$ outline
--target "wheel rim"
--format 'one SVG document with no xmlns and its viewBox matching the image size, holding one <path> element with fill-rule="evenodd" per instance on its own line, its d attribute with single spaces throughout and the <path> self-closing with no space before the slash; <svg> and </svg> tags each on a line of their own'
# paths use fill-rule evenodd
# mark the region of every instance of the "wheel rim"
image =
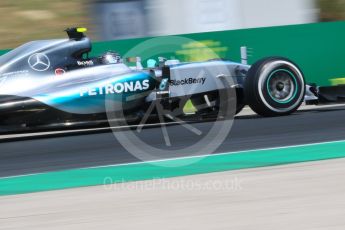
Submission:
<svg viewBox="0 0 345 230">
<path fill-rule="evenodd" d="M 278 103 L 282 104 L 286 104 L 291 102 L 296 96 L 298 91 L 298 86 L 296 78 L 294 74 L 288 70 L 284 69 L 278 69 L 271 73 L 267 81 L 267 91 L 272 100 L 273 100 Z"/>
</svg>

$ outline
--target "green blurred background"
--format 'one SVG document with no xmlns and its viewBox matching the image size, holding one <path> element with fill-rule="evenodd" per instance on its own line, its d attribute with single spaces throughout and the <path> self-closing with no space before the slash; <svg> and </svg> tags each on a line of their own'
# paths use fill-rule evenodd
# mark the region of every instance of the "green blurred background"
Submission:
<svg viewBox="0 0 345 230">
<path fill-rule="evenodd" d="M 65 36 L 61 32 L 68 26 L 74 26 L 76 25 L 89 27 L 90 31 L 89 35 L 95 39 L 99 39 L 97 33 L 94 29 L 94 25 L 89 16 L 91 0 L 61 0 L 57 1 L 43 0 L 0 0 L 0 48 L 3 49 L 12 48 L 31 40 L 51 38 L 59 38 Z M 316 0 L 319 11 L 319 21 L 345 20 L 345 0 Z"/>
<path fill-rule="evenodd" d="M 345 20 L 345 1 L 343 0 L 317 0 L 317 4 L 320 10 L 320 14 L 319 15 L 320 21 L 332 21 Z"/>
<path fill-rule="evenodd" d="M 73 26 L 77 25 L 84 26 L 89 26 L 90 24 L 88 20 L 86 9 L 85 0 L 61 0 L 57 1 L 43 0 L 0 0 L 0 48 L 3 49 L 16 47 L 18 45 L 31 40 L 63 37 L 66 35 L 60 32 L 68 26 Z"/>
<path fill-rule="evenodd" d="M 315 83 L 320 86 L 325 86 L 345 83 L 345 60 L 343 56 L 345 49 L 343 42 L 345 38 L 345 0 L 303 0 L 313 4 L 313 14 L 318 16 L 312 20 L 318 22 L 340 21 L 333 23 L 326 23 L 297 25 L 238 30 L 226 30 L 218 32 L 198 33 L 185 35 L 183 36 L 202 43 L 216 52 L 217 57 L 206 55 L 200 48 L 193 48 L 193 43 L 180 45 L 174 53 L 165 53 L 160 55 L 170 58 L 177 58 L 183 61 L 201 61 L 218 57 L 229 58 L 235 61 L 240 61 L 240 46 L 246 46 L 250 49 L 249 58 L 249 65 L 261 58 L 268 56 L 283 56 L 289 58 L 298 63 L 305 73 L 308 82 Z M 117 17 L 115 21 L 111 19 L 112 15 L 104 17 L 115 28 L 122 27 L 126 33 L 129 24 L 123 24 L 122 19 L 129 20 L 125 23 L 131 23 L 131 17 L 124 17 L 124 15 L 131 15 L 137 17 L 134 11 L 130 13 L 125 10 L 132 9 L 129 5 L 121 6 L 122 2 L 138 1 L 147 1 L 145 0 L 62 0 L 58 1 L 36 0 L 1 0 L 0 5 L 0 49 L 0 53 L 4 53 L 3 49 L 9 49 L 32 40 L 58 38 L 66 38 L 66 34 L 62 32 L 66 27 L 83 26 L 89 28 L 88 34 L 94 41 L 103 40 L 96 25 L 105 26 L 93 19 L 101 14 L 94 10 L 95 3 L 120 3 L 114 8 L 124 13 Z M 94 42 L 92 55 L 99 55 L 108 50 L 116 50 L 123 55 L 127 53 L 129 49 L 141 43 L 149 38 L 149 36 L 143 36 L 148 38 L 122 39 L 114 41 Z M 309 12 L 306 8 L 300 8 L 301 12 Z M 270 0 L 259 0 L 263 2 Z M 224 0 L 225 3 L 231 0 Z M 255 0 L 245 0 L 249 2 Z M 145 5 L 141 8 L 145 9 Z M 141 56 L 143 54 L 135 54 Z"/>
</svg>

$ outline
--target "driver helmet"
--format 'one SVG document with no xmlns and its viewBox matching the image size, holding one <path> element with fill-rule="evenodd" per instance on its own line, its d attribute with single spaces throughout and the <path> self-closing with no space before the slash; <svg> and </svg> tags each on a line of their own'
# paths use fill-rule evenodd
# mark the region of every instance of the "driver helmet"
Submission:
<svg viewBox="0 0 345 230">
<path fill-rule="evenodd" d="M 100 60 L 102 64 L 116 64 L 121 63 L 121 55 L 120 57 L 119 53 L 111 51 L 109 51 L 107 52 L 100 57 Z"/>
</svg>

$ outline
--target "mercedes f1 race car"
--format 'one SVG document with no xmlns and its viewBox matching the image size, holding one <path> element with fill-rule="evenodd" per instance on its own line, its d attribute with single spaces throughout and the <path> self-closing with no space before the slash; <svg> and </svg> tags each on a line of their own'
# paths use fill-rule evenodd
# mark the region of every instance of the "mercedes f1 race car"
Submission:
<svg viewBox="0 0 345 230">
<path fill-rule="evenodd" d="M 245 105 L 249 105 L 256 113 L 262 116 L 278 116 L 291 114 L 297 110 L 305 99 L 310 101 L 318 99 L 315 87 L 307 86 L 302 72 L 297 65 L 285 58 L 273 57 L 263 59 L 251 66 L 244 64 L 219 59 L 202 62 L 182 63 L 177 60 L 166 60 L 162 58 L 158 61 L 149 60 L 150 64 L 147 68 L 143 68 L 140 62 L 140 58 L 136 58 L 137 66 L 129 67 L 118 53 L 109 51 L 98 57 L 88 57 L 92 47 L 90 39 L 85 36 L 86 28 L 72 28 L 66 30 L 69 39 L 34 41 L 23 45 L 0 57 L 0 126 L 10 126 L 33 127 L 44 125 L 65 125 L 81 122 L 98 122 L 106 120 L 106 112 L 121 112 L 136 120 L 148 106 L 151 102 L 159 102 L 167 113 L 176 116 L 184 116 L 183 108 L 187 100 L 191 101 L 196 110 L 196 114 L 206 115 L 219 110 L 220 105 L 229 102 L 236 113 L 240 112 Z M 232 91 L 233 93 L 221 98 L 219 91 Z"/>
</svg>

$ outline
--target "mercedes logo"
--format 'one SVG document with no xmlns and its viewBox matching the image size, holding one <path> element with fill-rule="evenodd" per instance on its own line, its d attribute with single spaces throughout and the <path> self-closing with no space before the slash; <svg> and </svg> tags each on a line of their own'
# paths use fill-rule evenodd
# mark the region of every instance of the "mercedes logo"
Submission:
<svg viewBox="0 0 345 230">
<path fill-rule="evenodd" d="M 37 53 L 32 55 L 31 55 L 28 60 L 28 63 L 31 68 L 36 71 L 42 72 L 48 70 L 50 66 L 50 61 L 47 55 L 46 55 L 42 53 Z"/>
</svg>

